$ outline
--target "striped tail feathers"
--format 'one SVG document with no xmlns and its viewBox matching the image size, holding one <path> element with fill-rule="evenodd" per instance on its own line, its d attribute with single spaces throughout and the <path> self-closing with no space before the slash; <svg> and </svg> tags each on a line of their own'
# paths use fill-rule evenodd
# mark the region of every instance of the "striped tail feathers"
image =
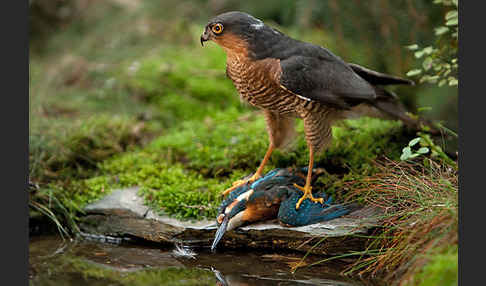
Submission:
<svg viewBox="0 0 486 286">
<path fill-rule="evenodd" d="M 353 70 L 357 74 L 368 82 L 373 86 L 378 85 L 396 85 L 400 84 L 409 85 L 416 85 L 413 81 L 395 76 L 378 72 L 353 63 L 347 63 Z"/>
<path fill-rule="evenodd" d="M 375 91 L 377 95 L 377 99 L 371 104 L 376 108 L 388 116 L 392 118 L 401 120 L 405 125 L 414 130 L 421 131 L 425 131 L 430 134 L 435 135 L 441 134 L 440 129 L 432 122 L 423 118 L 417 118 L 410 116 L 405 107 L 401 103 L 398 98 L 396 94 L 392 92 L 380 87 L 374 86 Z M 427 127 L 426 129 L 423 127 Z"/>
<path fill-rule="evenodd" d="M 355 73 L 372 85 L 375 90 L 377 97 L 375 101 L 370 104 L 389 117 L 400 120 L 409 127 L 416 130 L 423 130 L 422 126 L 427 126 L 429 130 L 426 132 L 433 134 L 440 134 L 440 132 L 436 126 L 430 121 L 422 119 L 417 119 L 409 115 L 406 109 L 400 102 L 398 96 L 394 93 L 385 89 L 380 86 L 393 85 L 416 85 L 412 80 L 378 72 L 364 67 L 354 63 L 347 63 Z M 366 115 L 374 117 L 380 117 L 382 116 L 375 114 L 375 111 L 371 109 L 361 108 L 356 110 L 359 112 L 349 113 L 350 117 Z"/>
<path fill-rule="evenodd" d="M 405 124 L 410 127 L 419 128 L 419 121 L 407 114 L 407 110 L 405 108 L 398 99 L 398 96 L 392 92 L 379 87 L 374 86 L 375 91 L 377 95 L 377 99 L 372 103 L 372 105 L 389 116 L 393 118 L 401 120 Z"/>
</svg>

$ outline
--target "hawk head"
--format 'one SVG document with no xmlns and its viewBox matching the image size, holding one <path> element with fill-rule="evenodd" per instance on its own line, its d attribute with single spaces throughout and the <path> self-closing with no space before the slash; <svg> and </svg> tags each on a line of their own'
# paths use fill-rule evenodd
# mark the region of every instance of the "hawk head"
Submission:
<svg viewBox="0 0 486 286">
<path fill-rule="evenodd" d="M 260 20 L 246 13 L 237 11 L 233 11 L 218 15 L 210 20 L 206 26 L 204 31 L 200 39 L 202 46 L 205 41 L 212 40 L 224 49 L 228 53 L 243 53 L 248 54 L 249 52 L 253 54 L 275 43 L 275 40 L 284 36 L 282 33 L 266 25 Z"/>
</svg>

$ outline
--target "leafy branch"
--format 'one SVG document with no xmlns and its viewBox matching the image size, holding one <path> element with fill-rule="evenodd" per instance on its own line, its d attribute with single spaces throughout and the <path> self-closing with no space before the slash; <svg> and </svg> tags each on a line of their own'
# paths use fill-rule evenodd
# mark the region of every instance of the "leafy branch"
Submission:
<svg viewBox="0 0 486 286">
<path fill-rule="evenodd" d="M 420 76 L 420 83 L 426 82 L 442 86 L 446 84 L 450 86 L 458 86 L 458 60 L 457 56 L 458 48 L 458 0 L 435 0 L 434 4 L 441 4 L 447 7 L 453 8 L 444 15 L 444 25 L 435 28 L 435 34 L 437 38 L 436 44 L 422 48 L 415 44 L 405 47 L 414 52 L 415 59 L 423 59 L 422 64 L 420 68 L 413 69 L 408 72 L 407 76 Z"/>
</svg>

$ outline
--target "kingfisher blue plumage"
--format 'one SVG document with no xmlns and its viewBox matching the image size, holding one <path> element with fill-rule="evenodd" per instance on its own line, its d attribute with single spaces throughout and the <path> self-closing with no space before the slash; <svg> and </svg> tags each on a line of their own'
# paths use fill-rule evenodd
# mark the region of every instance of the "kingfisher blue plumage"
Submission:
<svg viewBox="0 0 486 286">
<path fill-rule="evenodd" d="M 328 196 L 323 192 L 315 192 L 314 197 L 319 198 L 323 198 L 324 204 L 316 204 L 307 199 L 304 200 L 297 211 L 295 205 L 301 196 L 300 191 L 294 186 L 300 184 L 305 183 L 306 179 L 307 168 L 294 169 L 288 168 L 276 169 L 269 172 L 252 183 L 245 184 L 232 191 L 222 203 L 218 211 L 217 222 L 219 226 L 214 239 L 211 250 L 214 250 L 226 231 L 234 229 L 244 224 L 271 219 L 278 218 L 279 223 L 286 226 L 301 226 L 329 220 L 342 216 L 352 211 L 357 206 L 353 205 L 332 204 L 332 197 Z M 313 169 L 314 173 L 318 175 L 319 171 Z"/>
</svg>

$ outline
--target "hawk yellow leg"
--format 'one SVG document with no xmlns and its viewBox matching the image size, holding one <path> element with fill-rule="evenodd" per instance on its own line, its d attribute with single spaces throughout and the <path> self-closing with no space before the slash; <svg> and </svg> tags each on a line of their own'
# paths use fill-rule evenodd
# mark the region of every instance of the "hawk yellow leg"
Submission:
<svg viewBox="0 0 486 286">
<path fill-rule="evenodd" d="M 234 182 L 233 181 L 232 187 L 229 188 L 225 190 L 222 194 L 224 196 L 228 194 L 237 188 L 244 184 L 253 182 L 260 178 L 263 171 L 264 167 L 269 159 L 274 149 L 274 148 L 273 144 L 270 144 L 262 161 L 260 165 L 254 175 L 248 179 L 244 180 L 238 180 Z"/>
<path fill-rule="evenodd" d="M 296 209 L 298 210 L 299 209 L 302 202 L 307 198 L 308 198 L 313 202 L 319 202 L 324 205 L 324 199 L 322 198 L 314 198 L 312 194 L 312 190 L 311 181 L 313 166 L 314 157 L 313 148 L 309 145 L 309 150 L 310 154 L 308 170 L 307 174 L 306 183 L 304 187 L 299 186 L 296 184 L 294 184 L 295 187 L 304 192 L 303 196 L 300 198 L 296 204 Z"/>
</svg>

